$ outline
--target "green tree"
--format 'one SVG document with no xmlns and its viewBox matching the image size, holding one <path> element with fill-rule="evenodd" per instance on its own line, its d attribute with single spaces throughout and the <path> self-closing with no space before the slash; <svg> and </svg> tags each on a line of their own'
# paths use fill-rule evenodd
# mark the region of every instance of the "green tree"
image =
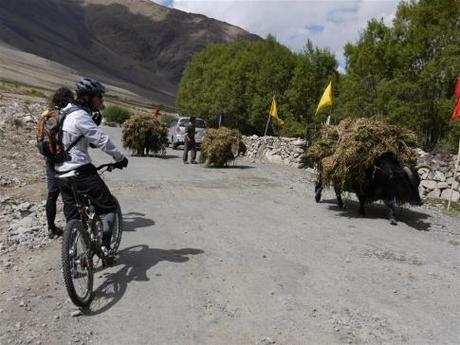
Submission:
<svg viewBox="0 0 460 345">
<path fill-rule="evenodd" d="M 460 73 L 460 2 L 456 0 L 421 0 L 400 3 L 392 27 L 385 26 L 382 21 L 371 20 L 356 44 L 346 44 L 345 51 L 347 62 L 346 74 L 342 78 L 338 103 L 340 116 L 382 116 L 393 122 L 415 130 L 418 134 L 422 145 L 429 149 L 452 137 L 449 132 L 457 128 L 448 122 L 452 109 L 455 80 Z"/>
<path fill-rule="evenodd" d="M 259 42 L 236 42 L 225 45 L 212 46 L 195 55 L 186 67 L 181 80 L 176 102 L 178 107 L 182 112 L 196 115 L 205 118 L 211 125 L 215 125 L 218 114 L 223 110 L 226 115 L 226 125 L 238 129 L 246 134 L 263 134 L 273 94 L 279 107 L 279 116 L 285 120 L 285 126 L 280 126 L 272 122 L 269 133 L 291 136 L 296 135 L 303 136 L 306 123 L 311 117 L 313 106 L 318 100 L 318 95 L 330 79 L 337 79 L 337 63 L 333 55 L 327 51 L 314 48 L 308 41 L 305 50 L 302 54 L 296 54 L 277 42 L 274 37 L 268 36 L 266 40 Z"/>
<path fill-rule="evenodd" d="M 329 82 L 332 81 L 334 90 L 337 87 L 339 79 L 339 75 L 337 71 L 338 64 L 334 55 L 329 50 L 314 48 L 312 42 L 308 40 L 302 53 L 297 56 L 297 63 L 288 88 L 285 93 L 285 103 L 282 108 L 287 119 L 287 125 L 282 128 L 281 134 L 289 135 L 292 133 L 298 136 L 304 136 L 306 127 L 312 132 L 315 128 L 319 128 L 320 122 L 324 122 L 324 114 L 315 115 L 317 105 L 321 96 Z"/>
</svg>

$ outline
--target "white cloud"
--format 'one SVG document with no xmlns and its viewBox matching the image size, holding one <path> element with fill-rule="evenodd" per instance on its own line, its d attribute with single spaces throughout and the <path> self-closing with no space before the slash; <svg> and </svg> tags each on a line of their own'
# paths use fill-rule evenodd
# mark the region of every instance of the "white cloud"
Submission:
<svg viewBox="0 0 460 345">
<path fill-rule="evenodd" d="M 199 13 L 241 27 L 246 30 L 264 37 L 271 32 L 281 43 L 296 51 L 301 51 L 309 37 L 316 46 L 330 49 L 343 64 L 343 48 L 346 43 L 356 41 L 361 31 L 365 29 L 368 21 L 373 18 L 383 18 L 386 24 L 391 24 L 399 0 L 261 0 L 251 0 L 247 1 L 239 0 L 154 0 L 159 3 L 188 12 Z"/>
</svg>

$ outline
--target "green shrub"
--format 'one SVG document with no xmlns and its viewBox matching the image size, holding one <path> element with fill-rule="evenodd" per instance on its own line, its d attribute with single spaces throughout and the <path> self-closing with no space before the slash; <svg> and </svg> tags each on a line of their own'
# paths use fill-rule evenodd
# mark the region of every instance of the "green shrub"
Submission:
<svg viewBox="0 0 460 345">
<path fill-rule="evenodd" d="M 115 122 L 121 124 L 125 122 L 125 120 L 129 119 L 130 115 L 131 115 L 129 110 L 119 106 L 110 106 L 106 107 L 102 114 L 104 119 L 109 122 Z"/>
<path fill-rule="evenodd" d="M 25 94 L 29 95 L 34 97 L 47 98 L 47 95 L 42 92 L 35 89 L 29 89 L 25 91 Z"/>
<path fill-rule="evenodd" d="M 174 120 L 177 120 L 177 117 L 172 115 L 166 114 L 162 114 L 159 120 L 161 121 L 159 122 L 167 127 L 169 127 Z"/>
</svg>

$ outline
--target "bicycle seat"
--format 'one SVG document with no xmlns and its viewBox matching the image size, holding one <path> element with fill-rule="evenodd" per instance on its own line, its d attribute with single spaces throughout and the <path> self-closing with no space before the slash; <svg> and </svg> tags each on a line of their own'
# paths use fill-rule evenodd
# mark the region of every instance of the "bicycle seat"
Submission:
<svg viewBox="0 0 460 345">
<path fill-rule="evenodd" d="M 77 174 L 76 170 L 72 170 L 68 172 L 61 175 L 58 175 L 58 178 L 63 179 L 77 176 Z"/>
</svg>

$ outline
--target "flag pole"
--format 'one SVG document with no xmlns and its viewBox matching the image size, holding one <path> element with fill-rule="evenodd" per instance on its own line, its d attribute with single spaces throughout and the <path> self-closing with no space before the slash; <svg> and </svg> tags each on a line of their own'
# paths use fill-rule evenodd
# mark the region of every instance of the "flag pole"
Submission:
<svg viewBox="0 0 460 345">
<path fill-rule="evenodd" d="M 459 144 L 457 156 L 453 178 L 448 205 L 447 207 L 447 211 L 451 210 L 450 209 L 451 204 L 453 195 L 454 185 L 455 184 L 458 172 L 459 165 L 460 159 L 460 137 L 459 140 Z"/>
<path fill-rule="evenodd" d="M 272 108 L 274 100 L 275 95 L 274 94 L 273 92 L 273 97 L 269 113 L 268 118 L 265 129 L 264 134 L 265 137 L 266 135 L 268 130 L 269 122 L 270 124 L 270 119 L 272 116 Z"/>
<path fill-rule="evenodd" d="M 269 113 L 268 118 L 265 129 L 264 136 L 266 136 L 268 129 L 269 124 L 271 117 L 271 113 L 270 115 Z"/>
<path fill-rule="evenodd" d="M 325 123 L 328 127 L 330 124 L 330 123 L 332 116 L 333 109 L 333 105 L 331 103 L 330 109 L 330 113 L 328 117 L 326 119 L 326 123 Z"/>
<path fill-rule="evenodd" d="M 330 125 L 330 122 L 332 118 L 333 108 L 333 103 L 334 105 L 333 98 L 333 94 L 332 79 L 331 82 L 331 104 L 330 111 L 329 120 L 327 124 L 328 125 Z"/>
</svg>

